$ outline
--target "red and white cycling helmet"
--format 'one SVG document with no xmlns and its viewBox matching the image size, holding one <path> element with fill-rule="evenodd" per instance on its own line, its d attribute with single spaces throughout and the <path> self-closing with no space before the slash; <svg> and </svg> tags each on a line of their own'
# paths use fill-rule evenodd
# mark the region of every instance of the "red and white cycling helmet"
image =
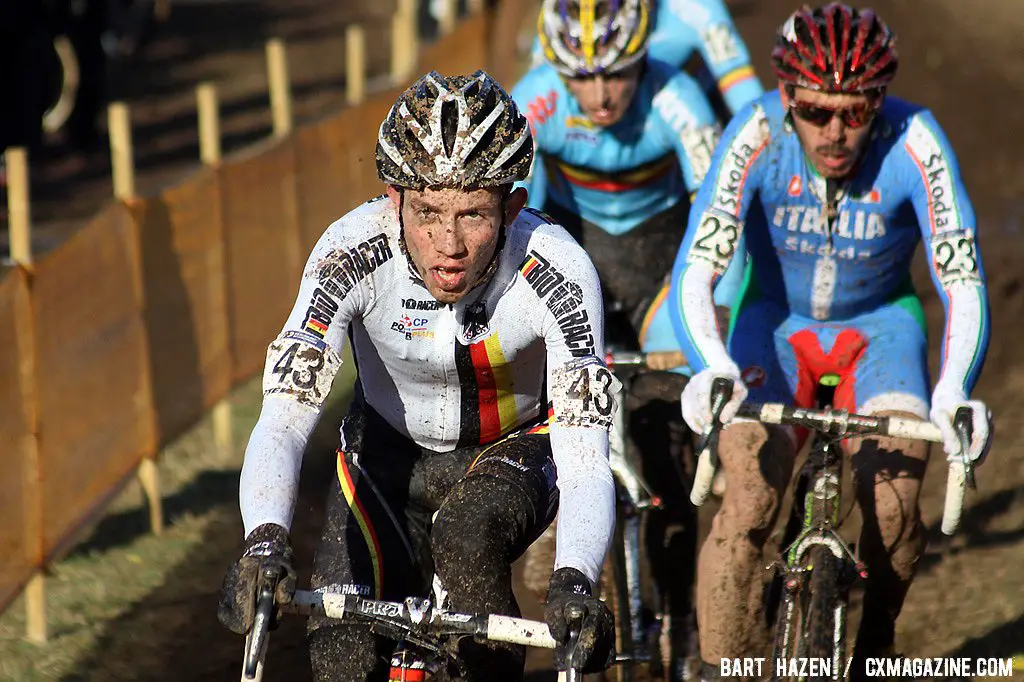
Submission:
<svg viewBox="0 0 1024 682">
<path fill-rule="evenodd" d="M 788 85 L 832 93 L 860 93 L 882 90 L 890 83 L 897 71 L 898 59 L 895 47 L 896 36 L 871 9 L 858 10 L 837 1 L 815 9 L 805 6 L 791 15 L 779 30 L 771 57 L 774 70 L 782 82 Z"/>
</svg>

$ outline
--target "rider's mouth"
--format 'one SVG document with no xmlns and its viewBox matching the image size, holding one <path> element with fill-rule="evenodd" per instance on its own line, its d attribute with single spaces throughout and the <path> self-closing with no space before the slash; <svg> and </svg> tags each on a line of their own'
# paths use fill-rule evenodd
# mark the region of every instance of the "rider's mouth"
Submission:
<svg viewBox="0 0 1024 682">
<path fill-rule="evenodd" d="M 457 289 L 463 285 L 466 275 L 465 268 L 455 267 L 437 266 L 430 269 L 430 273 L 436 283 L 442 290 L 449 291 Z"/>
</svg>

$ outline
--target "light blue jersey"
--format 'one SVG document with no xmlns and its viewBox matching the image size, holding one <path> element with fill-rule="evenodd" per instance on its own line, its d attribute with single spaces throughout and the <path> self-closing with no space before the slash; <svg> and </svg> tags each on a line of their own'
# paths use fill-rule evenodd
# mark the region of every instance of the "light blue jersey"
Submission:
<svg viewBox="0 0 1024 682">
<path fill-rule="evenodd" d="M 556 70 L 545 63 L 534 68 L 512 89 L 512 96 L 531 124 L 537 158 L 543 165 L 547 180 L 546 199 L 613 234 L 622 234 L 679 202 L 690 191 L 696 191 L 707 170 L 720 132 L 709 104 L 694 79 L 663 62 L 649 61 L 624 118 L 610 127 L 597 127 L 588 120 Z M 531 207 L 542 208 L 538 202 L 537 172 L 525 184 L 531 191 Z"/>
<path fill-rule="evenodd" d="M 700 73 L 701 85 L 707 93 L 717 88 L 731 113 L 735 113 L 747 103 L 763 94 L 763 89 L 750 63 L 749 53 L 722 0 L 656 0 L 655 26 L 649 42 L 649 56 L 683 70 L 698 53 L 708 73 Z M 535 66 L 545 62 L 538 37 L 533 44 L 532 61 Z"/>
<path fill-rule="evenodd" d="M 788 391 L 799 393 L 798 364 L 790 357 L 806 346 L 798 332 L 807 329 L 817 340 L 812 354 L 838 353 L 836 334 L 847 327 L 870 347 L 858 364 L 858 403 L 894 387 L 925 401 L 927 363 L 922 349 L 923 333 L 883 338 L 887 324 L 891 331 L 915 318 L 924 323 L 910 283 L 911 258 L 922 240 L 933 280 L 946 309 L 942 375 L 969 393 L 980 371 L 989 338 L 989 312 L 984 276 L 976 241 L 976 217 L 961 180 L 955 155 L 930 111 L 890 96 L 885 100 L 854 176 L 840 187 L 837 216 L 829 223 L 824 214 L 825 181 L 815 172 L 788 120 L 778 92 L 771 92 L 745 108 L 731 121 L 716 152 L 708 177 L 693 203 L 689 226 L 672 275 L 671 311 L 679 342 L 695 369 L 723 365 L 722 349 L 710 310 L 708 290 L 729 264 L 742 236 L 752 266 L 750 294 L 741 306 L 729 353 L 743 370 L 740 357 L 755 359 L 773 385 L 772 369 L 781 373 Z M 884 344 L 918 343 L 902 355 Z M 888 362 L 885 373 L 865 364 Z"/>
</svg>

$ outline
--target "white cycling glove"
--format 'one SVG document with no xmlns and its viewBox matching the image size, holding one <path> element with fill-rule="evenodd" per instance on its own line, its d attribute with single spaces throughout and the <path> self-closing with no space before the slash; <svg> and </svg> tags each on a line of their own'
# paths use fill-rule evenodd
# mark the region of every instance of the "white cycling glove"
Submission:
<svg viewBox="0 0 1024 682">
<path fill-rule="evenodd" d="M 731 398 L 725 405 L 720 415 L 721 424 L 728 424 L 735 416 L 748 393 L 738 368 L 735 364 L 724 365 L 704 369 L 692 377 L 686 385 L 681 396 L 681 409 L 684 420 L 694 433 L 703 434 L 712 423 L 712 383 L 716 378 L 721 377 L 731 380 L 733 385 Z"/>
<path fill-rule="evenodd" d="M 954 420 L 957 410 L 961 407 L 969 407 L 972 411 L 972 436 L 968 451 L 968 455 L 973 462 L 980 463 L 987 455 L 990 447 L 992 414 L 983 402 L 976 400 L 969 400 L 963 391 L 957 388 L 948 388 L 940 382 L 933 391 L 929 420 L 941 430 L 943 438 L 943 448 L 949 460 L 958 460 L 961 456 L 959 439 L 954 425 Z"/>
</svg>

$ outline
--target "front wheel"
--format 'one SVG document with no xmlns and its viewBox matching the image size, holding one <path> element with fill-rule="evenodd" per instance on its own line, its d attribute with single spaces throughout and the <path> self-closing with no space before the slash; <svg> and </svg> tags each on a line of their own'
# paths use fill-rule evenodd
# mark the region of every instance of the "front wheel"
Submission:
<svg viewBox="0 0 1024 682">
<path fill-rule="evenodd" d="M 809 612 L 807 616 L 807 649 L 809 657 L 828 661 L 827 674 L 808 676 L 807 680 L 842 680 L 845 663 L 845 626 L 846 602 L 839 585 L 841 561 L 826 546 L 817 546 L 810 549 L 811 575 L 809 586 Z"/>
</svg>

